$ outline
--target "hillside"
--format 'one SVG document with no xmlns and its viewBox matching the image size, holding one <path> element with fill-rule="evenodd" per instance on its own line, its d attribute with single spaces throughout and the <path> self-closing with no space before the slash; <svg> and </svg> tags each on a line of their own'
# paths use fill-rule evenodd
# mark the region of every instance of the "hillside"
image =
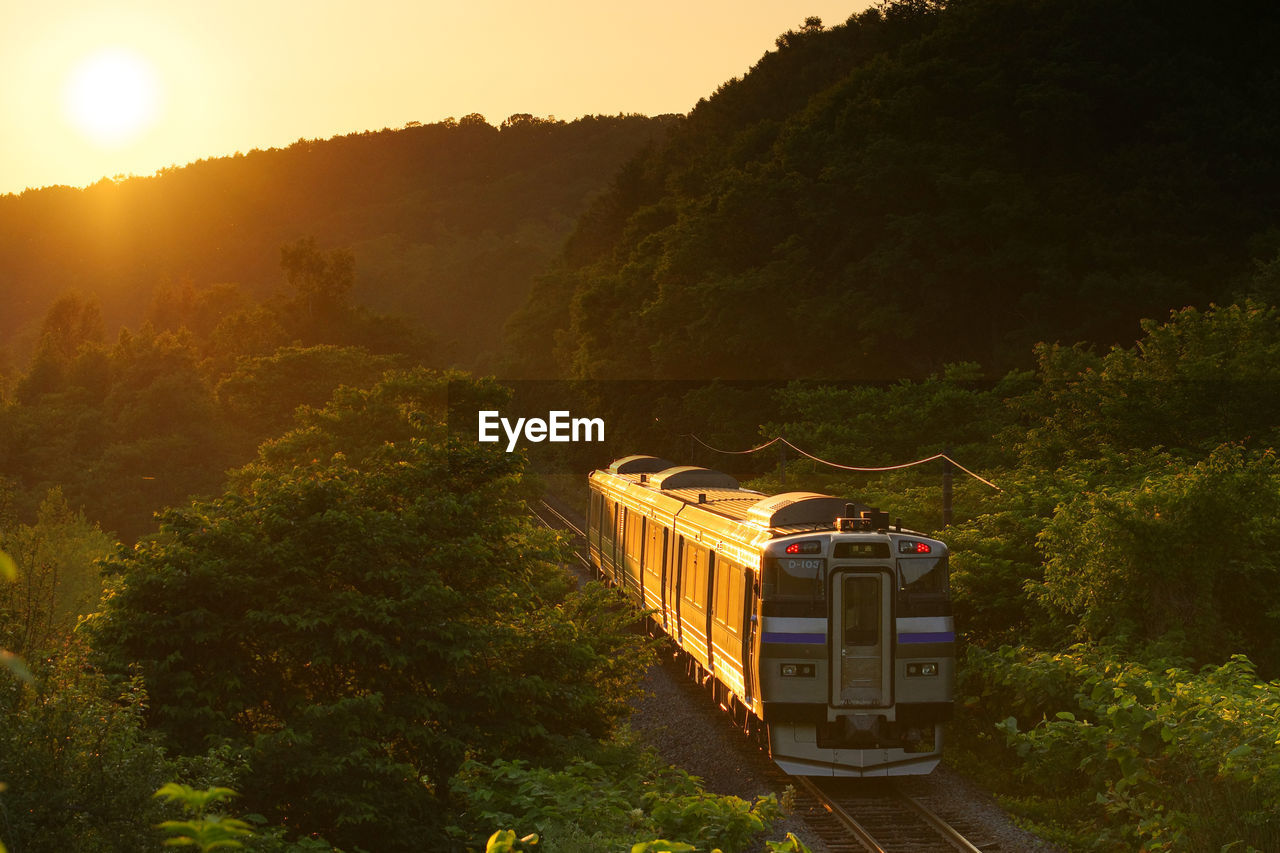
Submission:
<svg viewBox="0 0 1280 853">
<path fill-rule="evenodd" d="M 577 217 L 623 163 L 662 132 L 670 121 L 636 116 L 591 117 L 569 122 L 515 115 L 496 128 L 477 115 L 453 121 L 318 140 L 300 140 L 289 147 L 205 160 L 148 177 L 103 181 L 84 189 L 53 187 L 0 197 L 0 292 L 7 307 L 0 319 L 0 335 L 18 369 L 33 346 L 36 326 L 57 297 L 72 290 L 101 303 L 108 331 L 141 323 L 158 288 L 234 283 L 257 300 L 281 289 L 280 247 L 311 236 L 323 247 L 351 248 L 357 261 L 354 301 L 378 312 L 407 314 L 448 347 L 448 360 L 468 366 L 495 344 L 503 317 L 523 301 L 531 278 L 556 253 Z"/>
<path fill-rule="evenodd" d="M 902 0 L 825 29 L 816 19 L 782 37 L 745 78 L 728 82 L 696 108 L 664 145 L 634 161 L 581 222 L 554 272 L 543 277 L 507 336 L 513 374 L 669 378 L 889 377 L 926 375 L 947 362 L 976 360 L 993 372 L 1028 363 L 1032 343 L 1044 341 L 1132 344 L 1141 317 L 1165 318 L 1171 309 L 1227 300 L 1250 288 L 1256 264 L 1276 258 L 1280 218 L 1280 60 L 1274 50 L 1280 13 L 1270 4 L 1246 3 L 1211 11 L 1197 4 L 1047 0 L 957 0 L 947 3 Z"/>
</svg>

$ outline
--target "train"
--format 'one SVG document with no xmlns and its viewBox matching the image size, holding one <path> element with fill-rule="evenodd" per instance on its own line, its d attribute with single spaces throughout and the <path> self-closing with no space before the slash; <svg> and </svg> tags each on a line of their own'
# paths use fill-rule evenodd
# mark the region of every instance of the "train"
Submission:
<svg viewBox="0 0 1280 853">
<path fill-rule="evenodd" d="M 944 724 L 952 715 L 955 680 L 955 632 L 950 599 L 947 546 L 940 540 L 889 523 L 889 513 L 829 495 L 810 492 L 763 493 L 741 488 L 736 478 L 715 469 L 679 465 L 655 456 L 633 455 L 589 474 L 588 540 L 592 569 L 630 598 L 677 647 L 690 672 L 746 730 L 762 737 L 775 764 L 790 775 L 860 777 L 928 774 L 941 760 Z"/>
</svg>

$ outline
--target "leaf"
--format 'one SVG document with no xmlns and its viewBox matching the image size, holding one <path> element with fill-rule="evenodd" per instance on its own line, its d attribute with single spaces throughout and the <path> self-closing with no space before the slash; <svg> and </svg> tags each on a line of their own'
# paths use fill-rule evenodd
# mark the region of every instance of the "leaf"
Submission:
<svg viewBox="0 0 1280 853">
<path fill-rule="evenodd" d="M 10 581 L 16 580 L 18 573 L 17 565 L 10 555 L 0 549 L 0 578 Z"/>
<path fill-rule="evenodd" d="M 516 851 L 528 850 L 537 846 L 540 838 L 534 833 L 517 840 L 514 830 L 498 830 L 489 839 L 486 846 L 486 853 L 510 853 Z"/>
</svg>

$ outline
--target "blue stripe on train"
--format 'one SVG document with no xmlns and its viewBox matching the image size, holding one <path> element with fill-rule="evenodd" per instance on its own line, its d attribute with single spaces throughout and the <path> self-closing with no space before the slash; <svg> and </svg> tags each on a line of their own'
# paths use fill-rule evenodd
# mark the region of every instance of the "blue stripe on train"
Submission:
<svg viewBox="0 0 1280 853">
<path fill-rule="evenodd" d="M 928 633 L 903 633 L 898 635 L 898 640 L 899 644 L 912 644 L 929 643 L 952 642 L 956 641 L 954 632 L 930 632 Z"/>
<path fill-rule="evenodd" d="M 826 645 L 826 634 L 798 633 L 766 632 L 762 636 L 762 642 L 767 643 L 790 644 L 807 644 Z"/>
</svg>

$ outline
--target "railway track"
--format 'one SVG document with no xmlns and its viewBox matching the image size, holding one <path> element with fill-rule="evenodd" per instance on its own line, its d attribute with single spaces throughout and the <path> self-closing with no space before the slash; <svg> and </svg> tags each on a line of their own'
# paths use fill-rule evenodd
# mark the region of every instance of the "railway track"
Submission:
<svg viewBox="0 0 1280 853">
<path fill-rule="evenodd" d="M 992 842 L 971 843 L 961 832 L 935 813 L 920 799 L 902 792 L 893 780 L 823 779 L 804 777 L 785 777 L 785 783 L 797 788 L 797 812 L 832 853 L 851 851 L 879 853 L 926 853 L 964 851 L 968 853 L 995 853 L 1000 847 Z M 558 507 L 544 499 L 530 504 L 531 513 L 548 528 L 566 532 L 583 540 L 575 549 L 575 556 L 590 573 L 590 562 L 584 555 L 586 544 L 582 523 L 573 511 Z"/>
<path fill-rule="evenodd" d="M 806 777 L 790 777 L 800 794 L 797 800 L 798 810 L 815 833 L 819 834 L 832 853 L 851 851 L 878 853 L 993 853 L 1000 848 L 991 841 L 979 846 L 928 807 L 924 802 L 901 791 L 893 780 L 825 779 Z"/>
<path fill-rule="evenodd" d="M 530 508 L 543 524 L 554 529 L 562 529 L 570 531 L 576 536 L 585 538 L 585 533 L 579 520 L 570 517 L 567 511 L 559 509 L 545 499 L 541 499 Z"/>
<path fill-rule="evenodd" d="M 561 509 L 544 499 L 529 504 L 530 511 L 536 519 L 549 529 L 568 532 L 579 540 L 575 545 L 573 553 L 579 564 L 579 568 L 591 575 L 591 567 L 589 559 L 586 555 L 586 536 L 581 521 L 572 517 L 571 511 Z"/>
</svg>

